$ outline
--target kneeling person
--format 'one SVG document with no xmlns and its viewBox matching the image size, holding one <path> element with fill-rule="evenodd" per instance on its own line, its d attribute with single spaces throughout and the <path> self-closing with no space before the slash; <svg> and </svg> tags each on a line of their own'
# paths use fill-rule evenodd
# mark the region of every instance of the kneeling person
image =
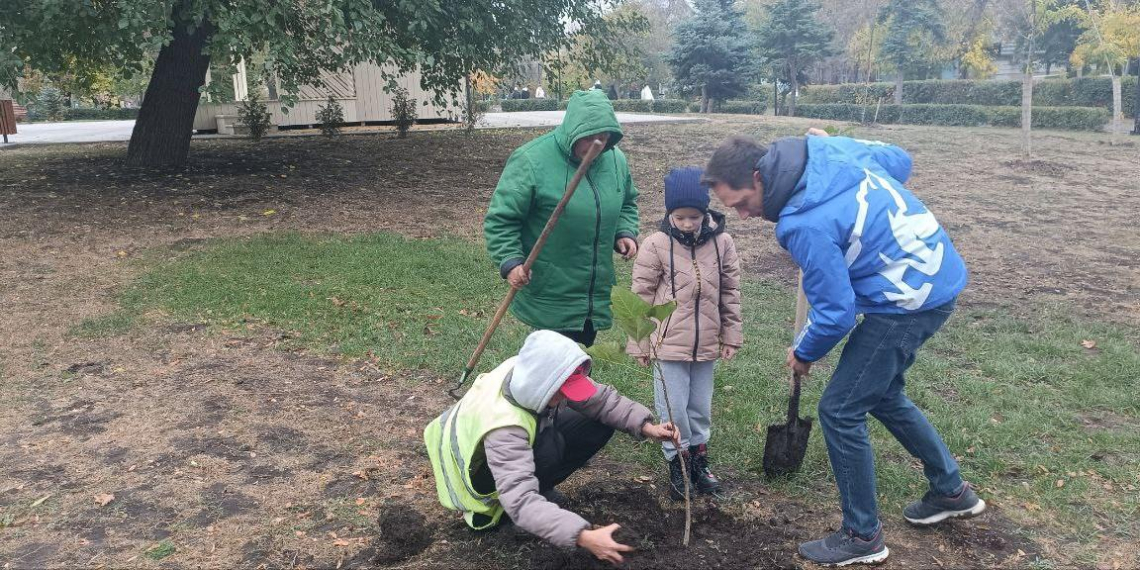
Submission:
<svg viewBox="0 0 1140 570">
<path fill-rule="evenodd" d="M 677 442 L 673 424 L 653 424 L 653 414 L 644 406 L 619 394 L 613 387 L 595 383 L 588 377 L 591 361 L 575 342 L 557 333 L 543 330 L 529 334 L 519 354 L 478 378 L 464 397 L 428 425 L 424 434 L 440 501 L 446 508 L 462 511 L 467 524 L 478 531 L 496 526 L 505 512 L 517 526 L 555 545 L 568 548 L 581 546 L 599 558 L 617 564 L 631 548 L 613 541 L 616 524 L 592 530 L 589 522 L 551 501 L 559 495 L 554 488 L 601 450 L 617 428 L 639 439 Z"/>
</svg>

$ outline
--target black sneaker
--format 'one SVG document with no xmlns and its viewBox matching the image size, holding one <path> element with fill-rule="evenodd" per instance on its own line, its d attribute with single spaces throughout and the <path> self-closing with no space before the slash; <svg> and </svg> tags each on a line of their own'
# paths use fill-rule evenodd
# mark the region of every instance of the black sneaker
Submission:
<svg viewBox="0 0 1140 570">
<path fill-rule="evenodd" d="M 693 484 L 699 493 L 714 494 L 720 491 L 720 482 L 712 473 L 709 467 L 706 444 L 701 444 L 694 446 L 690 446 L 691 468 L 690 476 Z"/>
<path fill-rule="evenodd" d="M 983 512 L 986 507 L 985 502 L 976 495 L 969 483 L 964 483 L 963 488 L 957 495 L 951 497 L 936 495 L 932 491 L 928 491 L 921 500 L 912 502 L 903 509 L 904 518 L 911 524 L 923 526 L 936 524 L 950 518 L 970 518 Z"/>
<path fill-rule="evenodd" d="M 689 461 L 687 454 L 679 453 L 669 462 L 669 494 L 672 499 L 677 500 L 683 499 L 685 495 L 685 476 L 682 468 L 681 461 Z"/>
<path fill-rule="evenodd" d="M 881 528 L 871 540 L 864 540 L 851 534 L 845 530 L 838 531 L 822 539 L 801 544 L 798 549 L 801 556 L 817 564 L 827 566 L 843 566 L 851 564 L 874 564 L 882 562 L 889 556 L 889 549 L 884 545 L 883 534 Z"/>
</svg>

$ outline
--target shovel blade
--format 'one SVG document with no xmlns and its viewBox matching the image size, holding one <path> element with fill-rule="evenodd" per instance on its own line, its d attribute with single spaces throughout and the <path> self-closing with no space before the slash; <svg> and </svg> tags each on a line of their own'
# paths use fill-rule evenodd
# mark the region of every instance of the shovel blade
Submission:
<svg viewBox="0 0 1140 570">
<path fill-rule="evenodd" d="M 774 478 L 789 475 L 799 471 L 805 456 L 812 425 L 812 419 L 798 418 L 793 424 L 782 424 L 770 425 L 767 430 L 763 460 L 763 470 L 767 477 Z"/>
</svg>

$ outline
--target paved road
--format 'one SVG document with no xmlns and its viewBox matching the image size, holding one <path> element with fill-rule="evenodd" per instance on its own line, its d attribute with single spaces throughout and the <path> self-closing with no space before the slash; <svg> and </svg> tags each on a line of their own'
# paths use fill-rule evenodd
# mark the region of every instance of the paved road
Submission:
<svg viewBox="0 0 1140 570">
<path fill-rule="evenodd" d="M 23 123 L 18 125 L 18 134 L 8 136 L 11 144 L 43 144 L 129 141 L 135 121 L 126 121 L 80 121 L 56 123 Z M 515 128 L 555 126 L 561 123 L 565 111 L 545 111 L 539 112 L 487 113 L 480 128 Z M 618 121 L 624 124 L 655 122 L 688 122 L 701 119 L 662 115 L 617 113 Z M 0 141 L 0 148 L 5 145 Z"/>
</svg>

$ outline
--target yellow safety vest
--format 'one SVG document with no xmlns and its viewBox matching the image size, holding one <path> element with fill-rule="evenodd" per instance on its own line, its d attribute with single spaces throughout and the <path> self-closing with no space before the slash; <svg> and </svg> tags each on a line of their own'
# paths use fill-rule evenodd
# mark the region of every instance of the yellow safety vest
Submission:
<svg viewBox="0 0 1140 570">
<path fill-rule="evenodd" d="M 537 418 L 535 414 L 510 402 L 503 394 L 503 387 L 514 368 L 515 358 L 511 358 L 492 371 L 478 376 L 469 390 L 459 402 L 446 410 L 425 428 L 424 439 L 432 467 L 440 503 L 447 508 L 464 512 L 465 520 L 470 527 L 477 530 L 496 526 L 504 510 L 498 500 L 498 491 L 493 488 L 481 493 L 476 487 L 472 478 L 486 463 L 483 440 L 488 433 L 496 429 L 511 426 L 521 427 L 527 431 L 530 443 L 533 447 L 537 426 Z"/>
</svg>

